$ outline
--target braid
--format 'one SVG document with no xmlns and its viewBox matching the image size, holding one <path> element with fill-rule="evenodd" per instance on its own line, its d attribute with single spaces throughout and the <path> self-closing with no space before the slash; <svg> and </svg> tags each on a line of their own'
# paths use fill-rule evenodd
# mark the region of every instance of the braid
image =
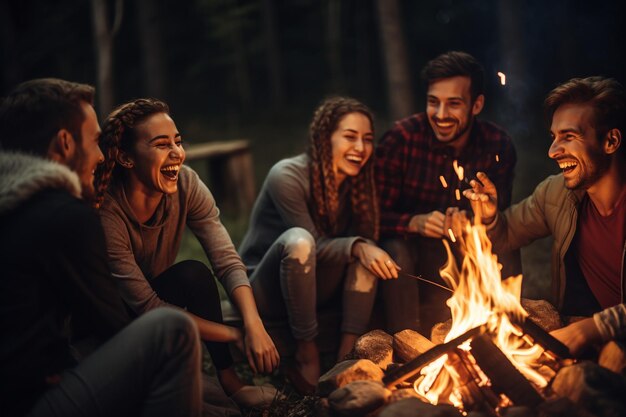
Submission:
<svg viewBox="0 0 626 417">
<path fill-rule="evenodd" d="M 324 101 L 315 112 L 309 130 L 309 146 L 307 152 L 311 160 L 310 171 L 310 176 L 312 195 L 312 211 L 314 223 L 321 234 L 333 236 L 339 232 L 337 219 L 339 203 L 338 189 L 333 168 L 332 146 L 330 138 L 341 120 L 347 114 L 357 112 L 364 114 L 370 121 L 373 128 L 373 117 L 370 111 L 366 106 L 354 99 L 341 97 L 334 97 Z M 358 233 L 366 237 L 376 239 L 378 235 L 379 220 L 379 212 L 374 183 L 373 164 L 371 157 L 357 177 L 350 179 L 352 211 L 356 221 Z"/>
<path fill-rule="evenodd" d="M 112 179 L 122 175 L 122 171 L 117 164 L 117 158 L 120 151 L 131 152 L 136 138 L 134 127 L 150 116 L 157 113 L 169 113 L 169 108 L 166 103 L 155 99 L 136 99 L 118 107 L 111 112 L 103 124 L 100 144 L 105 160 L 96 170 L 95 185 L 97 194 L 96 203 L 97 208 L 102 204 L 105 193 L 109 186 Z"/>
<path fill-rule="evenodd" d="M 357 177 L 351 179 L 351 200 L 353 211 L 357 222 L 356 229 L 359 235 L 377 240 L 379 236 L 379 221 L 380 215 L 374 176 L 373 172 L 375 164 L 373 160 L 375 155 L 372 155 Z"/>
</svg>

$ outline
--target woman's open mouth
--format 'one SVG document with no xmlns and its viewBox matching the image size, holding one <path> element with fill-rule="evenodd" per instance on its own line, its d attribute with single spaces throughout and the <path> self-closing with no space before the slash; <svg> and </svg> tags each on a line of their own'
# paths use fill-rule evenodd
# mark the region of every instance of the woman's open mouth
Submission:
<svg viewBox="0 0 626 417">
<path fill-rule="evenodd" d="M 364 159 L 362 156 L 352 155 L 346 155 L 345 158 L 349 163 L 355 166 L 360 168 L 363 162 L 363 158 Z"/>
<path fill-rule="evenodd" d="M 180 165 L 169 165 L 169 166 L 162 167 L 160 171 L 168 180 L 175 181 L 177 180 L 178 174 L 180 169 Z"/>
</svg>

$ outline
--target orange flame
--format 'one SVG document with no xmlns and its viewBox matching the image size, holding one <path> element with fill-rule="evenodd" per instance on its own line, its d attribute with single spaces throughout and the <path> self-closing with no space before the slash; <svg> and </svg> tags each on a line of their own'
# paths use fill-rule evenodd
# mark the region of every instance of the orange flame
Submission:
<svg viewBox="0 0 626 417">
<path fill-rule="evenodd" d="M 443 175 L 442 174 L 439 178 L 441 183 L 444 188 L 447 188 L 448 186 L 447 182 Z"/>
<path fill-rule="evenodd" d="M 528 347 L 519 328 L 512 323 L 509 318 L 520 321 L 528 315 L 520 303 L 522 276 L 509 277 L 502 282 L 497 256 L 491 252 L 491 243 L 486 234 L 485 226 L 477 221 L 474 225 L 467 224 L 462 236 L 455 236 L 464 257 L 460 272 L 447 240 L 443 242 L 448 254 L 448 261 L 440 271 L 442 277 L 453 291 L 453 295 L 447 301 L 452 317 L 452 327 L 445 339 L 445 343 L 480 325 L 485 325 L 490 333 L 495 335 L 494 342 L 525 377 L 540 388 L 547 385 L 547 380 L 531 367 L 544 350 L 538 344 Z M 414 387 L 417 393 L 426 398 L 433 404 L 444 402 L 458 406 L 462 406 L 460 396 L 450 389 L 450 384 L 454 385 L 454 372 L 446 369 L 447 354 L 422 369 L 423 378 L 417 380 Z M 470 351 L 470 340 L 458 348 Z"/>
</svg>

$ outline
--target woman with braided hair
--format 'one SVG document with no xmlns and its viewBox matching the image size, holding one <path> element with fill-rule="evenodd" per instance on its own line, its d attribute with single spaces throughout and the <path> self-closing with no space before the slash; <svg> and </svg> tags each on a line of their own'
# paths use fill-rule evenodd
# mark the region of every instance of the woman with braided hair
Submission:
<svg viewBox="0 0 626 417">
<path fill-rule="evenodd" d="M 139 315 L 160 306 L 173 305 L 184 308 L 196 323 L 210 353 L 224 391 L 239 405 L 259 407 L 269 405 L 278 394 L 273 387 L 244 386 L 233 369 L 227 342 L 235 342 L 246 354 L 253 372 L 270 372 L 279 365 L 279 355 L 259 316 L 244 266 L 219 218 L 219 211 L 211 193 L 193 170 L 183 164 L 185 157 L 181 136 L 169 114 L 169 108 L 164 102 L 152 99 L 138 99 L 117 107 L 104 122 L 100 144 L 106 159 L 96 172 L 96 185 L 101 204 L 100 213 L 106 237 L 109 262 L 113 275 L 118 278 L 123 296 L 130 309 Z M 200 261 L 185 261 L 174 264 L 186 225 L 193 232 L 202 245 L 215 273 L 242 314 L 245 330 L 223 325 L 218 290 L 211 271 Z"/>
<path fill-rule="evenodd" d="M 289 377 L 302 392 L 312 390 L 320 374 L 319 352 L 315 341 L 318 331 L 315 308 L 341 297 L 342 309 L 341 338 L 338 350 L 338 359 L 342 359 L 352 348 L 357 337 L 366 330 L 373 305 L 378 278 L 386 279 L 397 278 L 399 268 L 388 254 L 374 244 L 378 234 L 378 209 L 373 176 L 373 116 L 366 106 L 351 98 L 336 97 L 325 100 L 315 112 L 309 131 L 309 146 L 306 153 L 280 161 L 270 169 L 252 211 L 249 228 L 239 250 L 248 270 L 255 298 L 264 319 L 287 318 L 296 344 L 295 367 L 285 368 Z"/>
</svg>

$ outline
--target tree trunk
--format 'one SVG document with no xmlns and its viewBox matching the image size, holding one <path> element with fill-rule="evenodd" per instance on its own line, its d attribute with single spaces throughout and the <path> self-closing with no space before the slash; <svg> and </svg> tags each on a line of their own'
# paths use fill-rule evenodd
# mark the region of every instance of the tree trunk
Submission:
<svg viewBox="0 0 626 417">
<path fill-rule="evenodd" d="M 99 111 L 101 115 L 106 115 L 112 110 L 115 102 L 114 93 L 113 66 L 113 39 L 121 20 L 122 6 L 122 1 L 116 1 L 116 14 L 115 23 L 113 28 L 109 28 L 108 18 L 109 14 L 107 0 L 91 0 L 92 8 L 92 17 L 94 32 L 95 47 L 97 54 L 97 94 L 99 106 Z"/>
<path fill-rule="evenodd" d="M 382 45 L 386 69 L 390 116 L 394 121 L 403 118 L 414 112 L 415 108 L 414 104 L 411 79 L 408 67 L 408 58 L 405 38 L 402 29 L 402 23 L 400 17 L 398 0 L 376 0 Z"/>
<path fill-rule="evenodd" d="M 279 45 L 276 18 L 275 0 L 262 0 L 262 6 L 263 18 L 267 52 L 266 59 L 272 104 L 277 107 L 282 107 L 284 103 L 284 86 L 282 68 L 281 50 Z"/>
<path fill-rule="evenodd" d="M 138 31 L 139 31 L 143 65 L 146 95 L 157 98 L 166 99 L 166 81 L 167 77 L 166 64 L 164 61 L 162 51 L 162 43 L 160 35 L 162 28 L 159 12 L 159 3 L 154 0 L 138 0 L 137 5 Z"/>
</svg>

